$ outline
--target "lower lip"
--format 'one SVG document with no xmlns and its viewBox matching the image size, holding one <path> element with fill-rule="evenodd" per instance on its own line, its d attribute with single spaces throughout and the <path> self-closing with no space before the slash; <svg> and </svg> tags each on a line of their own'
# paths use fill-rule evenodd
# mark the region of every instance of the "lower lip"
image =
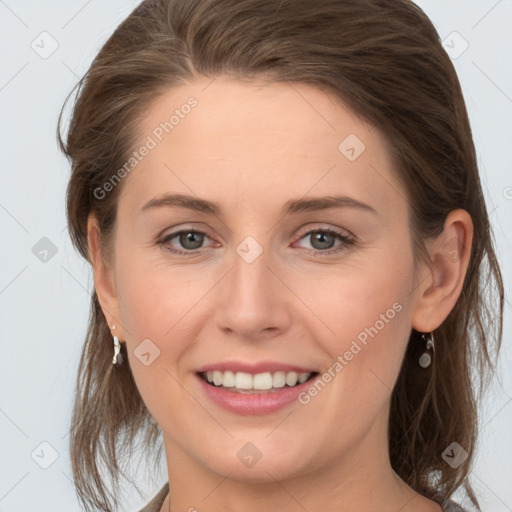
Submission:
<svg viewBox="0 0 512 512">
<path fill-rule="evenodd" d="M 199 381 L 207 397 L 222 408 L 231 412 L 242 415 L 260 415 L 272 413 L 283 408 L 296 400 L 299 394 L 309 388 L 316 379 L 318 375 L 299 385 L 292 387 L 284 387 L 268 393 L 255 393 L 253 394 L 233 392 L 220 387 L 215 387 L 207 383 L 196 373 L 196 377 Z"/>
</svg>

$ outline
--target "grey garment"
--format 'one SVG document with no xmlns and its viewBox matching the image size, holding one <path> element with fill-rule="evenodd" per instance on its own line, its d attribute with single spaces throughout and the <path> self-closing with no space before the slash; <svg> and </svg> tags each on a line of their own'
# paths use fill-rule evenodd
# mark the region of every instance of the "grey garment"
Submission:
<svg viewBox="0 0 512 512">
<path fill-rule="evenodd" d="M 446 512 L 465 512 L 463 508 L 454 502 L 450 500 L 446 500 L 442 505 L 443 511 Z"/>
<path fill-rule="evenodd" d="M 158 493 L 154 497 L 140 512 L 159 512 L 164 502 L 169 490 L 169 485 L 167 482 Z M 443 511 L 446 512 L 465 512 L 459 505 L 454 502 L 450 500 L 446 500 L 442 505 Z"/>
</svg>

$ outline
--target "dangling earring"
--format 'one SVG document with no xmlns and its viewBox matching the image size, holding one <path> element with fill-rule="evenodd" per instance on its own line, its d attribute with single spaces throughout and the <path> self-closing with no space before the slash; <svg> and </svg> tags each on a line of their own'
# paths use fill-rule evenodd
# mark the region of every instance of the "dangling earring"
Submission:
<svg viewBox="0 0 512 512">
<path fill-rule="evenodd" d="M 120 366 L 121 362 L 121 356 L 120 354 L 121 346 L 117 336 L 114 333 L 113 337 L 114 343 L 114 354 L 113 358 L 112 363 L 117 366 Z M 111 330 L 115 330 L 115 325 L 113 325 Z"/>
<path fill-rule="evenodd" d="M 420 356 L 419 361 L 420 366 L 427 369 L 431 365 L 433 356 L 435 352 L 434 339 L 433 331 L 428 339 L 425 335 L 426 334 L 422 334 L 421 338 L 425 341 L 426 345 L 426 350 L 432 350 L 432 356 L 427 352 L 425 352 Z"/>
</svg>

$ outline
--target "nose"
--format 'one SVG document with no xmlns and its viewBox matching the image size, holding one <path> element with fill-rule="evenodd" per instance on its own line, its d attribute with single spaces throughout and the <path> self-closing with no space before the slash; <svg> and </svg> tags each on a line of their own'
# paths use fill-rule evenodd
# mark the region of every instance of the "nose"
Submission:
<svg viewBox="0 0 512 512">
<path fill-rule="evenodd" d="M 290 324 L 290 299 L 291 293 L 284 284 L 285 279 L 280 274 L 279 266 L 268 250 L 264 250 L 255 260 L 246 259 L 235 251 L 232 260 L 232 266 L 229 272 L 221 281 L 217 296 L 217 302 L 215 316 L 216 325 L 227 334 L 241 338 L 253 341 L 275 337 L 287 330 Z"/>
</svg>

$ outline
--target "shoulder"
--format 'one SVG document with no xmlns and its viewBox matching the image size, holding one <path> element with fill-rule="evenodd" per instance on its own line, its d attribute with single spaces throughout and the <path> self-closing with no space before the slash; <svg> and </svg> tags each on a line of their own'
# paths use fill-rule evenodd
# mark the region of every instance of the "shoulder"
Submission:
<svg viewBox="0 0 512 512">
<path fill-rule="evenodd" d="M 169 489 L 169 485 L 167 482 L 147 505 L 142 509 L 141 508 L 140 512 L 159 512 L 162 505 L 168 493 Z M 450 500 L 446 500 L 442 505 L 443 512 L 467 512 L 464 509 L 454 502 Z"/>
<path fill-rule="evenodd" d="M 446 500 L 442 505 L 443 512 L 466 512 L 463 508 L 456 503 L 451 500 Z"/>
<path fill-rule="evenodd" d="M 141 512 L 160 512 L 163 502 L 164 502 L 169 490 L 169 485 L 167 482 L 153 498 L 144 508 L 139 511 Z"/>
</svg>

